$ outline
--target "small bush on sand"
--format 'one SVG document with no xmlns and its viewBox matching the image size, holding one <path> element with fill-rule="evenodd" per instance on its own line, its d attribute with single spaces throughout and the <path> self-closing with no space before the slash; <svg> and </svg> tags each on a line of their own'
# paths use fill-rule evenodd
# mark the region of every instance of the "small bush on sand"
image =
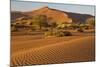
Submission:
<svg viewBox="0 0 100 67">
<path fill-rule="evenodd" d="M 46 36 L 53 36 L 53 33 L 50 31 L 48 31 L 43 34 Z"/>
<path fill-rule="evenodd" d="M 83 32 L 85 31 L 81 28 L 78 28 L 77 31 L 79 32 Z"/>
<path fill-rule="evenodd" d="M 58 37 L 63 37 L 64 35 L 64 33 L 62 32 L 57 32 L 56 35 Z"/>
<path fill-rule="evenodd" d="M 14 26 L 12 26 L 11 29 L 12 33 L 14 31 L 17 31 L 17 28 Z"/>
<path fill-rule="evenodd" d="M 59 30 L 55 30 L 51 31 L 47 31 L 43 34 L 46 36 L 55 36 L 60 37 L 67 36 L 71 36 L 72 35 L 71 32 L 67 31 Z"/>
<path fill-rule="evenodd" d="M 45 36 L 55 36 L 60 37 L 67 36 L 71 36 L 72 35 L 71 32 L 67 31 L 52 31 L 54 32 L 49 31 L 47 32 L 45 32 Z"/>
<path fill-rule="evenodd" d="M 71 32 L 67 31 L 58 31 L 56 34 L 56 36 L 60 37 L 67 36 L 71 36 L 72 35 Z"/>
</svg>

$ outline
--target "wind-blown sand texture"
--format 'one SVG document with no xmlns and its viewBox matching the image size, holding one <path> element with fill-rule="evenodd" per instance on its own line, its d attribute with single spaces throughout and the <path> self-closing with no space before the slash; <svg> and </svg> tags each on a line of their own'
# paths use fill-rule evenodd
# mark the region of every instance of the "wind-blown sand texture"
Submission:
<svg viewBox="0 0 100 67">
<path fill-rule="evenodd" d="M 22 40 L 20 35 L 19 37 L 12 36 L 12 41 L 13 39 L 12 43 L 11 48 L 12 46 L 11 62 L 11 66 L 27 65 L 31 65 L 44 64 L 51 64 L 58 63 L 73 62 L 90 61 L 94 61 L 95 57 L 95 45 L 94 38 L 95 40 L 94 36 L 76 36 L 60 37 L 55 37 L 40 39 L 34 40 L 31 36 L 31 38 L 26 37 L 22 37 Z M 20 37 L 20 40 L 17 39 Z"/>
</svg>

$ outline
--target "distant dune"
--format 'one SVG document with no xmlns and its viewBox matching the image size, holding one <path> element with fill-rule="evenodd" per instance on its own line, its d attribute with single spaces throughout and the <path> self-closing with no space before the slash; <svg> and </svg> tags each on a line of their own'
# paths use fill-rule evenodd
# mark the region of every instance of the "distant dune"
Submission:
<svg viewBox="0 0 100 67">
<path fill-rule="evenodd" d="M 29 48 L 29 49 L 18 51 L 18 53 L 15 49 L 15 52 L 11 54 L 11 65 L 30 65 L 45 64 L 58 63 L 73 62 L 90 61 L 94 61 L 95 57 L 95 41 L 94 43 L 95 39 L 94 36 L 89 36 L 81 37 L 81 36 L 76 38 L 74 37 L 69 38 L 71 37 L 66 38 L 68 37 L 65 38 L 67 39 L 60 41 L 56 40 L 58 38 L 51 38 L 51 41 L 53 41 L 53 42 L 49 42 L 48 38 L 42 40 L 42 42 L 46 42 L 44 43 L 38 42 L 41 43 L 41 46 L 38 46 L 34 48 L 34 44 L 37 44 L 34 42 L 37 42 L 35 41 L 37 40 L 33 41 L 33 49 L 31 45 L 31 48 L 27 47 L 26 47 L 22 49 L 28 48 Z M 16 44 L 11 43 L 14 45 L 19 46 L 18 43 Z M 32 44 L 31 42 L 32 40 L 28 41 L 31 43 L 29 44 Z M 24 43 L 25 44 L 23 45 L 28 45 L 26 41 L 26 44 Z M 44 45 L 45 43 L 49 45 Z M 25 47 L 22 45 L 21 44 L 19 45 Z M 14 50 L 13 48 L 12 52 Z M 11 46 L 14 47 L 15 47 L 15 46 Z M 54 42 L 55 40 L 56 42 Z"/>
<path fill-rule="evenodd" d="M 83 14 L 75 13 L 64 11 L 58 9 L 52 8 L 47 7 L 49 6 L 45 6 L 42 8 L 40 8 L 36 10 L 25 12 L 17 12 L 15 11 L 11 12 L 11 20 L 14 21 L 17 19 L 24 17 L 25 18 L 34 16 L 39 15 L 43 15 L 47 16 L 48 21 L 50 19 L 51 19 L 56 22 L 59 23 L 57 22 L 63 23 L 61 22 L 72 23 L 81 23 L 79 22 L 85 23 L 85 21 L 89 18 L 94 18 L 94 16 L 87 14 Z M 60 19 L 59 20 L 59 18 L 60 18 Z"/>
</svg>

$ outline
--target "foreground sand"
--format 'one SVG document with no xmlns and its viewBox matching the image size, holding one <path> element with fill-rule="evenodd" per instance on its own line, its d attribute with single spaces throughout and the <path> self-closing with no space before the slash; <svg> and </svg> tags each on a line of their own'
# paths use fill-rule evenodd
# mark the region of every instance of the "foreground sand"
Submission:
<svg viewBox="0 0 100 67">
<path fill-rule="evenodd" d="M 23 40 L 23 39 L 18 41 L 17 39 L 17 41 L 13 39 L 12 44 L 12 48 L 11 61 L 11 65 L 29 65 L 44 64 L 59 63 L 69 62 L 88 61 L 94 61 L 95 57 L 95 45 L 94 38 L 95 40 L 94 36 L 70 36 L 68 37 L 63 37 L 55 38 L 57 37 L 51 38 L 39 39 L 35 40 L 33 39 L 29 39 L 27 38 Z"/>
</svg>

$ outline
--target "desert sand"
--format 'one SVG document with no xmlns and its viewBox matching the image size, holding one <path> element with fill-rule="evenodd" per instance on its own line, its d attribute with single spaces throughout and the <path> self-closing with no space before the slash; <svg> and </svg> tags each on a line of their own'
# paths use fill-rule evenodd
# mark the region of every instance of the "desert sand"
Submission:
<svg viewBox="0 0 100 67">
<path fill-rule="evenodd" d="M 12 52 L 11 57 L 11 66 L 17 66 L 22 65 L 20 66 L 27 65 L 31 65 L 46 64 L 62 63 L 69 62 L 73 62 L 94 61 L 95 59 L 95 37 L 93 36 L 73 36 L 61 37 L 57 37 L 43 38 L 43 39 L 41 38 L 37 39 L 33 37 L 30 38 L 30 36 L 12 36 L 12 40 L 11 44 L 12 42 L 11 49 L 12 47 L 11 52 Z"/>
</svg>

